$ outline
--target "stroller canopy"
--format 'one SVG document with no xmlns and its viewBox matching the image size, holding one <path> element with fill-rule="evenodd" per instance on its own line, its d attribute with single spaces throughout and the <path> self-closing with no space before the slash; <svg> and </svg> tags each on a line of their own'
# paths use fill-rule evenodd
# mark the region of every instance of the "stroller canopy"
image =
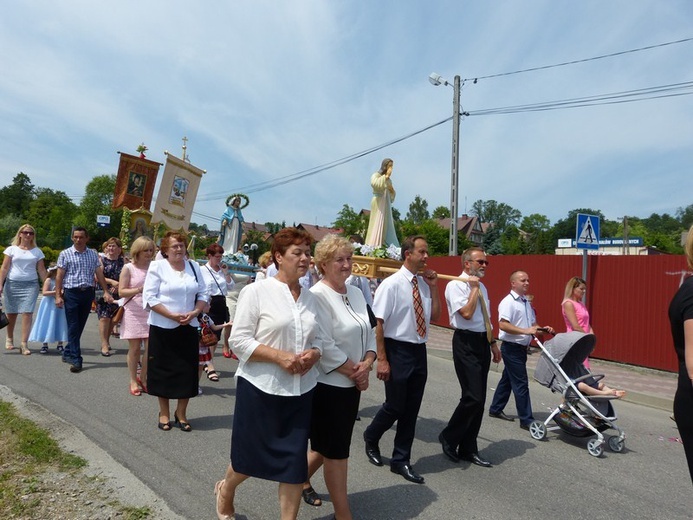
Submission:
<svg viewBox="0 0 693 520">
<path fill-rule="evenodd" d="M 555 391 L 561 391 L 565 384 L 564 378 L 555 364 L 547 355 L 547 353 L 558 362 L 566 375 L 573 380 L 589 373 L 583 365 L 584 360 L 590 355 L 594 348 L 596 341 L 595 335 L 572 331 L 574 332 L 560 333 L 543 345 L 542 355 L 536 366 L 534 377 L 539 383 Z"/>
</svg>

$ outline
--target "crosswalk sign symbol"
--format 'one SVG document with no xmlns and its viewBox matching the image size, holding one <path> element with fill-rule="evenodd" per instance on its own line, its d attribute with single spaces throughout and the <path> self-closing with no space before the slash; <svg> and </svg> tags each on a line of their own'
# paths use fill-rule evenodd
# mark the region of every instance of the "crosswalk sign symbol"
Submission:
<svg viewBox="0 0 693 520">
<path fill-rule="evenodd" d="M 599 228 L 600 220 L 598 216 L 582 214 L 577 214 L 576 239 L 576 247 L 586 249 L 599 249 Z"/>
</svg>

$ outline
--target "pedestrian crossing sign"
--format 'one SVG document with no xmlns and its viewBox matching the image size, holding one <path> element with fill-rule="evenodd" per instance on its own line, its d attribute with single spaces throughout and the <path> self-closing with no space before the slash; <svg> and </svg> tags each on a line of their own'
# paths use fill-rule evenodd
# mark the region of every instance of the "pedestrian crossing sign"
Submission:
<svg viewBox="0 0 693 520">
<path fill-rule="evenodd" d="M 577 214 L 576 237 L 576 247 L 579 249 L 598 249 L 599 247 L 600 218 L 598 216 L 585 214 Z"/>
</svg>

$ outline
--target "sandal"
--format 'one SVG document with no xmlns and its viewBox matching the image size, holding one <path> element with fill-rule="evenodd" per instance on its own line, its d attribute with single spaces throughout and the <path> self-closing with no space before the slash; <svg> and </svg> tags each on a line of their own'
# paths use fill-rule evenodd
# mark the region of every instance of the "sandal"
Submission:
<svg viewBox="0 0 693 520">
<path fill-rule="evenodd" d="M 228 346 L 224 346 L 223 349 L 222 353 L 224 358 L 230 359 L 232 356 L 232 354 Z"/>
<path fill-rule="evenodd" d="M 158 428 L 164 431 L 169 431 L 172 429 L 171 422 L 166 422 L 164 423 L 160 421 L 161 417 L 161 415 L 159 415 L 159 417 Z"/>
<path fill-rule="evenodd" d="M 20 345 L 20 350 L 22 355 L 31 355 L 31 352 L 27 346 L 27 343 L 23 342 Z"/>
<path fill-rule="evenodd" d="M 217 372 L 214 370 L 209 370 L 211 371 L 206 371 L 207 373 L 207 377 L 210 381 L 214 382 L 218 382 L 219 381 L 219 377 Z"/>
<path fill-rule="evenodd" d="M 15 348 L 13 343 L 13 339 L 8 337 L 9 338 L 6 338 L 5 346 L 6 350 L 12 350 Z"/>
<path fill-rule="evenodd" d="M 175 424 L 179 426 L 180 429 L 185 432 L 190 432 L 193 430 L 192 429 L 191 425 L 187 422 L 182 421 L 178 419 L 177 413 L 174 413 L 174 418 Z"/>
<path fill-rule="evenodd" d="M 317 507 L 322 505 L 322 502 L 319 496 L 311 485 L 309 487 L 302 490 L 302 497 L 305 502 L 310 505 Z"/>
<path fill-rule="evenodd" d="M 214 491 L 216 499 L 216 512 L 218 520 L 232 520 L 235 518 L 235 514 L 233 513 L 229 515 L 223 514 L 220 511 L 221 490 L 226 480 L 219 480 L 215 485 Z"/>
</svg>

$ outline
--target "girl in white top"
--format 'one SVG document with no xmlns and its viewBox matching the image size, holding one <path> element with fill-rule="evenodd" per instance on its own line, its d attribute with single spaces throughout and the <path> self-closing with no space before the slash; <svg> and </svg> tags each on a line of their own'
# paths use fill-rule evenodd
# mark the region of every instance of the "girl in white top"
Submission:
<svg viewBox="0 0 693 520">
<path fill-rule="evenodd" d="M 33 313 L 35 309 L 39 290 L 38 277 L 43 284 L 47 276 L 44 260 L 44 254 L 36 245 L 34 228 L 28 224 L 23 224 L 18 230 L 13 240 L 12 245 L 4 250 L 4 257 L 0 271 L 0 296 L 5 292 L 5 309 L 9 322 L 7 331 L 5 348 L 9 350 L 14 348 L 13 338 L 15 326 L 18 314 L 22 314 L 21 354 L 28 355 L 32 352 L 26 347 L 31 329 Z"/>
</svg>

